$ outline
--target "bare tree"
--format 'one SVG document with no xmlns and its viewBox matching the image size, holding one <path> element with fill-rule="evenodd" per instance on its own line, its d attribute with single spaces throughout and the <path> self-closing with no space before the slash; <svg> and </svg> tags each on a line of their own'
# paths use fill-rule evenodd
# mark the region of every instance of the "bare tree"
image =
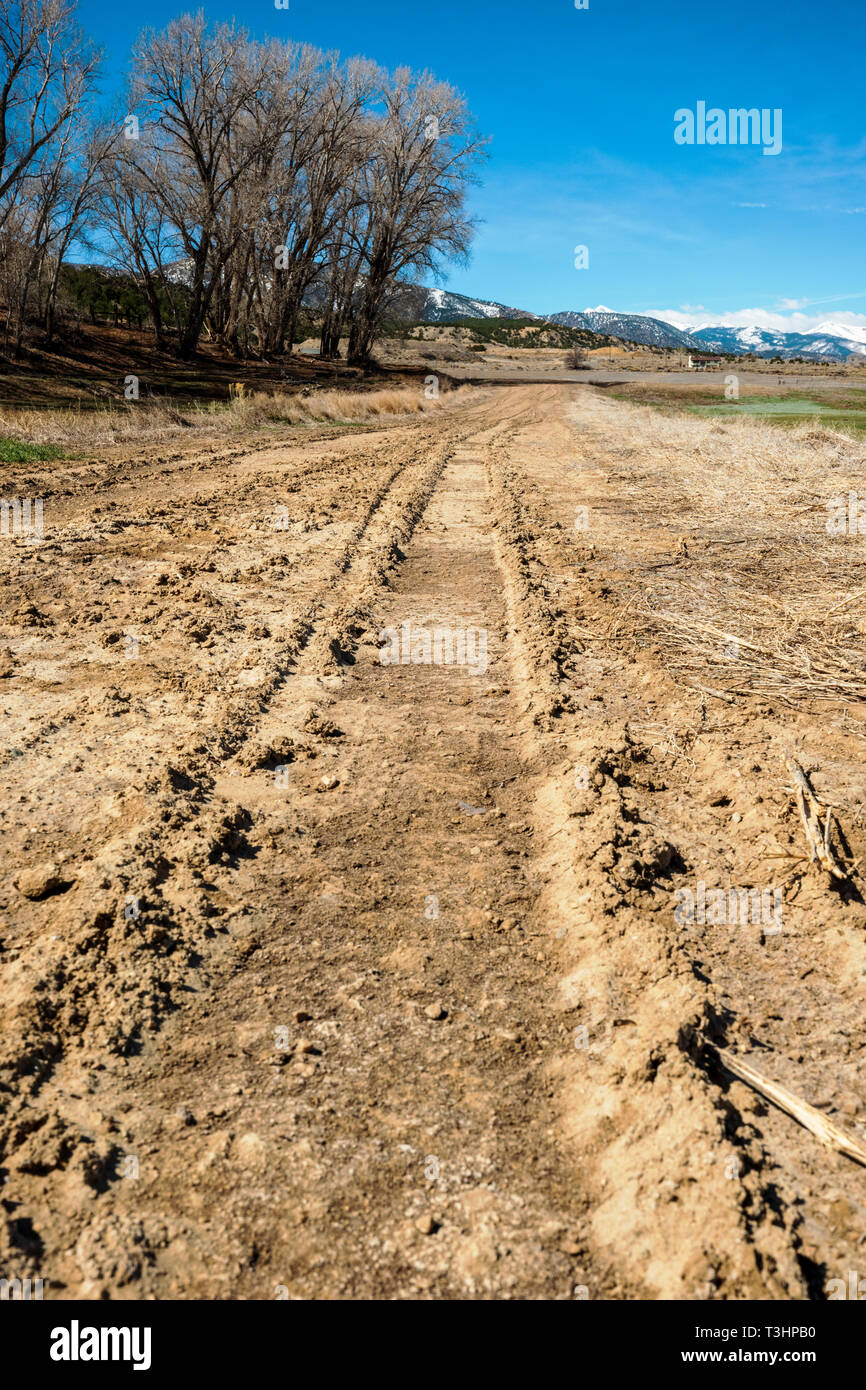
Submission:
<svg viewBox="0 0 866 1390">
<path fill-rule="evenodd" d="M 27 173 L 36 158 L 63 129 L 79 109 L 95 80 L 99 56 L 73 23 L 75 5 L 64 0 L 4 0 L 0 8 L 0 220 L 4 217 L 5 200 Z"/>
<path fill-rule="evenodd" d="M 252 109 L 262 74 L 259 60 L 263 47 L 251 44 L 244 32 L 226 24 L 209 29 L 202 13 L 172 21 L 161 34 L 145 32 L 133 50 L 133 100 L 143 128 L 140 144 L 149 153 L 137 165 L 143 193 L 157 205 L 166 229 L 173 232 L 188 268 L 186 297 L 178 343 L 179 355 L 187 358 L 195 352 L 219 274 L 233 252 L 243 229 L 238 223 L 227 237 L 228 214 L 232 192 L 259 155 L 262 137 L 273 142 L 279 133 L 269 129 L 265 137 Z"/>
<path fill-rule="evenodd" d="M 0 5 L 0 249 L 3 261 L 3 296 L 7 305 L 6 346 L 13 317 L 15 355 L 21 351 L 24 328 L 34 290 L 38 293 L 40 316 L 50 338 L 53 331 L 58 281 L 63 257 L 83 222 L 93 175 L 92 149 L 87 157 L 89 105 L 97 75 L 99 56 L 74 24 L 74 6 L 62 0 L 11 0 Z"/>
<path fill-rule="evenodd" d="M 328 250 L 339 239 L 340 228 L 363 197 L 356 171 L 366 158 L 368 147 L 364 109 L 381 75 L 372 64 L 356 60 L 340 68 L 333 59 L 326 61 L 307 131 L 307 148 L 295 166 L 295 175 L 277 212 L 274 233 L 282 231 L 284 253 L 276 281 L 276 315 L 270 321 L 271 336 L 266 346 L 273 352 L 292 347 L 297 316 L 305 294 L 319 272 Z"/>
<path fill-rule="evenodd" d="M 150 196 L 150 189 L 159 176 L 159 151 L 148 146 L 132 154 L 130 141 L 118 131 L 107 155 L 99 188 L 99 213 L 104 249 L 115 268 L 138 283 L 147 302 L 157 346 L 162 349 L 168 348 L 163 312 L 164 302 L 181 314 L 182 288 L 170 273 L 170 267 L 180 253 L 181 248 L 175 230 L 168 220 L 164 205 Z"/>
<path fill-rule="evenodd" d="M 410 270 L 434 269 L 437 257 L 461 258 L 467 253 L 473 225 L 464 213 L 465 194 L 485 144 L 474 130 L 463 99 L 451 86 L 436 81 L 428 72 L 415 76 L 406 68 L 398 69 L 378 93 L 379 112 L 374 116 L 373 155 L 366 165 L 363 189 L 370 225 L 365 234 L 364 292 L 352 325 L 349 344 L 349 360 L 363 362 L 369 357 L 376 328 L 394 281 Z"/>
</svg>

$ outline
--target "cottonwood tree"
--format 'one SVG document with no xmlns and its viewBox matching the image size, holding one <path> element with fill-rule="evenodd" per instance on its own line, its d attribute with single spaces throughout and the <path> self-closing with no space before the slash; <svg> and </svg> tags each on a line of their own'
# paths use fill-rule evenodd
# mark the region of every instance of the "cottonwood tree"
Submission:
<svg viewBox="0 0 866 1390">
<path fill-rule="evenodd" d="M 261 64 L 263 46 L 251 44 L 244 33 L 225 23 L 209 29 L 202 13 L 172 21 L 162 33 L 145 32 L 133 48 L 132 103 L 141 125 L 141 139 L 129 143 L 148 152 L 137 164 L 142 191 L 157 206 L 168 235 L 173 235 L 186 263 L 186 296 L 178 342 L 179 355 L 187 358 L 195 352 L 219 274 L 232 255 L 243 227 L 239 225 L 227 236 L 229 204 L 233 191 L 260 154 L 260 140 L 278 140 L 278 130 L 262 131 L 254 116 L 255 96 L 263 79 Z"/>
<path fill-rule="evenodd" d="M 372 135 L 372 155 L 363 168 L 363 201 L 367 211 L 363 260 L 364 290 L 349 333 L 349 360 L 362 363 L 369 357 L 377 325 L 395 280 L 410 271 L 434 269 L 439 256 L 457 259 L 466 256 L 473 228 L 464 210 L 466 192 L 483 151 L 484 142 L 475 132 L 463 98 L 449 85 L 436 81 L 428 72 L 417 75 L 402 67 L 380 88 Z"/>
<path fill-rule="evenodd" d="M 106 157 L 104 176 L 100 182 L 99 211 L 104 250 L 115 268 L 138 282 L 147 302 L 157 347 L 164 350 L 169 347 L 163 309 L 167 304 L 176 323 L 183 310 L 183 288 L 170 270 L 181 250 L 176 230 L 168 220 L 165 207 L 150 196 L 150 190 L 159 176 L 160 152 L 146 144 L 134 154 L 118 122 L 114 139 Z"/>
<path fill-rule="evenodd" d="M 75 5 L 65 0 L 4 0 L 0 8 L 0 225 L 9 198 L 40 154 L 74 117 L 95 82 L 100 57 L 74 24 Z"/>
<path fill-rule="evenodd" d="M 291 156 L 284 164 L 290 173 L 270 211 L 269 229 L 273 238 L 279 235 L 283 253 L 275 276 L 265 349 L 279 352 L 293 343 L 297 316 L 307 290 L 315 280 L 343 221 L 363 197 L 358 171 L 369 154 L 368 136 L 364 110 L 381 77 L 374 65 L 357 59 L 341 67 L 331 58 L 324 64 L 308 122 L 304 125 L 305 145 L 298 152 L 293 134 Z"/>
<path fill-rule="evenodd" d="M 58 0 L 6 0 L 0 7 L 0 254 L 3 296 L 7 307 L 5 343 L 8 347 L 11 323 L 15 319 L 14 346 L 18 356 L 33 290 L 40 296 L 40 315 L 50 339 L 53 329 L 58 280 L 63 257 L 83 222 L 100 153 L 87 147 L 89 140 L 90 102 L 98 72 L 99 55 L 74 24 L 74 5 Z"/>
<path fill-rule="evenodd" d="M 264 82 L 258 93 L 260 116 L 273 137 L 250 171 L 249 187 L 237 212 L 243 229 L 236 243 L 235 281 L 249 288 L 246 304 L 247 317 L 254 316 L 260 349 L 265 352 L 281 352 L 295 275 L 296 229 L 302 220 L 307 172 L 315 153 L 323 91 L 322 55 L 310 47 L 274 41 L 264 56 Z"/>
</svg>

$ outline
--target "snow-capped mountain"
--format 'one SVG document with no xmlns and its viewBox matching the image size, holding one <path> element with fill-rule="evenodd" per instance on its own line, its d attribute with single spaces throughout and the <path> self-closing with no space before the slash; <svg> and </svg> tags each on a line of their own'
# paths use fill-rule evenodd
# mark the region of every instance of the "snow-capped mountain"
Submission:
<svg viewBox="0 0 866 1390">
<path fill-rule="evenodd" d="M 632 343 L 691 352 L 712 351 L 739 356 L 750 354 L 766 358 L 844 361 L 853 356 L 866 356 L 866 328 L 852 327 L 828 320 L 807 333 L 763 329 L 755 325 L 729 327 L 705 321 L 678 327 L 652 316 L 616 312 L 604 308 L 563 311 L 547 315 L 512 308 L 497 302 L 471 298 L 441 289 L 414 286 L 406 288 L 406 311 L 418 320 L 431 323 L 473 318 L 530 318 L 610 336 Z"/>
<path fill-rule="evenodd" d="M 821 334 L 861 344 L 866 346 L 866 327 L 851 326 L 828 320 L 821 323 L 812 331 L 816 334 Z"/>
<path fill-rule="evenodd" d="M 866 330 L 828 322 L 807 333 L 792 332 L 764 329 L 754 325 L 732 327 L 709 324 L 697 324 L 689 327 L 689 334 L 709 350 L 742 355 L 750 353 L 760 357 L 771 358 L 844 361 L 853 356 L 866 356 Z"/>
<path fill-rule="evenodd" d="M 563 311 L 547 316 L 548 321 L 570 327 L 587 329 L 594 332 L 606 334 L 631 342 L 651 346 L 697 350 L 706 348 L 707 344 L 699 341 L 688 333 L 653 317 L 631 314 L 622 314 L 607 310 L 588 309 L 583 311 Z"/>
<path fill-rule="evenodd" d="M 417 286 L 413 288 L 413 310 L 417 310 L 419 319 L 429 323 L 446 322 L 463 319 L 492 318 L 538 318 L 539 316 L 529 311 L 515 308 L 493 301 L 472 298 L 442 289 Z"/>
</svg>

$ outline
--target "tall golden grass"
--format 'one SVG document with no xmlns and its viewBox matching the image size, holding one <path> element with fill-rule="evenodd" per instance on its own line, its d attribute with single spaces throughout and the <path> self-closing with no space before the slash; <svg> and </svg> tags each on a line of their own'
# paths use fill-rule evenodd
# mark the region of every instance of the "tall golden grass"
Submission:
<svg viewBox="0 0 866 1390">
<path fill-rule="evenodd" d="M 0 405 L 0 435 L 30 443 L 89 448 L 107 445 L 160 439 L 187 432 L 191 426 L 212 433 L 255 429 L 270 424 L 351 423 L 430 412 L 466 399 L 474 388 L 464 386 L 433 399 L 426 398 L 421 387 L 405 386 L 371 391 L 315 390 L 308 395 L 258 392 L 200 406 L 179 406 L 166 399 L 100 404 L 96 409 L 82 410 L 74 408 L 24 409 Z"/>
</svg>

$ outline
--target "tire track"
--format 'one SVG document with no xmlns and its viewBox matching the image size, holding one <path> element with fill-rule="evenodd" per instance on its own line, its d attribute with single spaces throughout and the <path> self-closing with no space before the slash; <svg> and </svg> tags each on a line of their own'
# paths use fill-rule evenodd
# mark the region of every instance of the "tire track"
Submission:
<svg viewBox="0 0 866 1390">
<path fill-rule="evenodd" d="M 46 937 L 44 913 L 38 915 L 31 942 L 8 954 L 2 1079 L 9 1101 L 0 1157 L 17 1176 L 58 1170 L 77 1175 L 94 1191 L 109 1184 L 118 1157 L 111 1124 L 89 1110 L 81 1123 L 69 1098 L 84 1075 L 92 1088 L 92 1067 L 112 1058 L 127 1062 L 176 1007 L 185 990 L 207 990 L 216 940 L 227 931 L 213 900 L 251 852 L 251 816 L 243 806 L 213 794 L 221 764 L 240 750 L 268 706 L 291 676 L 303 651 L 315 634 L 325 650 L 338 644 L 354 610 L 342 591 L 346 587 L 367 596 L 384 580 L 409 537 L 461 428 L 455 425 L 428 435 L 426 449 L 415 436 L 405 458 L 395 463 L 328 566 L 327 578 L 292 625 L 291 637 L 272 650 L 256 690 L 230 703 L 218 727 L 174 745 L 148 779 L 144 812 L 136 814 L 133 831 L 109 838 L 77 877 L 74 889 L 64 896 L 63 934 Z M 7 1229 L 10 1259 L 14 1255 L 15 1223 Z"/>
<path fill-rule="evenodd" d="M 550 537 L 543 558 L 536 547 L 535 502 L 523 476 L 510 465 L 508 446 L 489 460 L 490 486 L 505 520 L 497 532 L 513 630 L 520 655 L 522 687 L 534 716 L 532 737 L 550 767 L 549 779 L 538 790 L 535 813 L 536 832 L 545 845 L 550 883 L 545 895 L 547 915 L 561 944 L 558 1008 L 574 1029 L 575 1053 L 556 1074 L 562 1090 L 562 1118 L 577 1157 L 593 1156 L 592 1248 L 598 1260 L 612 1260 L 650 1298 L 805 1297 L 808 1290 L 797 1260 L 799 1216 L 778 1198 L 771 1160 L 695 1064 L 705 1036 L 718 1036 L 719 1005 L 678 938 L 664 885 L 678 854 L 658 827 L 646 749 L 634 740 L 605 692 L 627 684 L 627 674 L 612 662 L 592 690 L 576 688 L 570 676 L 582 651 L 546 593 Z"/>
</svg>

